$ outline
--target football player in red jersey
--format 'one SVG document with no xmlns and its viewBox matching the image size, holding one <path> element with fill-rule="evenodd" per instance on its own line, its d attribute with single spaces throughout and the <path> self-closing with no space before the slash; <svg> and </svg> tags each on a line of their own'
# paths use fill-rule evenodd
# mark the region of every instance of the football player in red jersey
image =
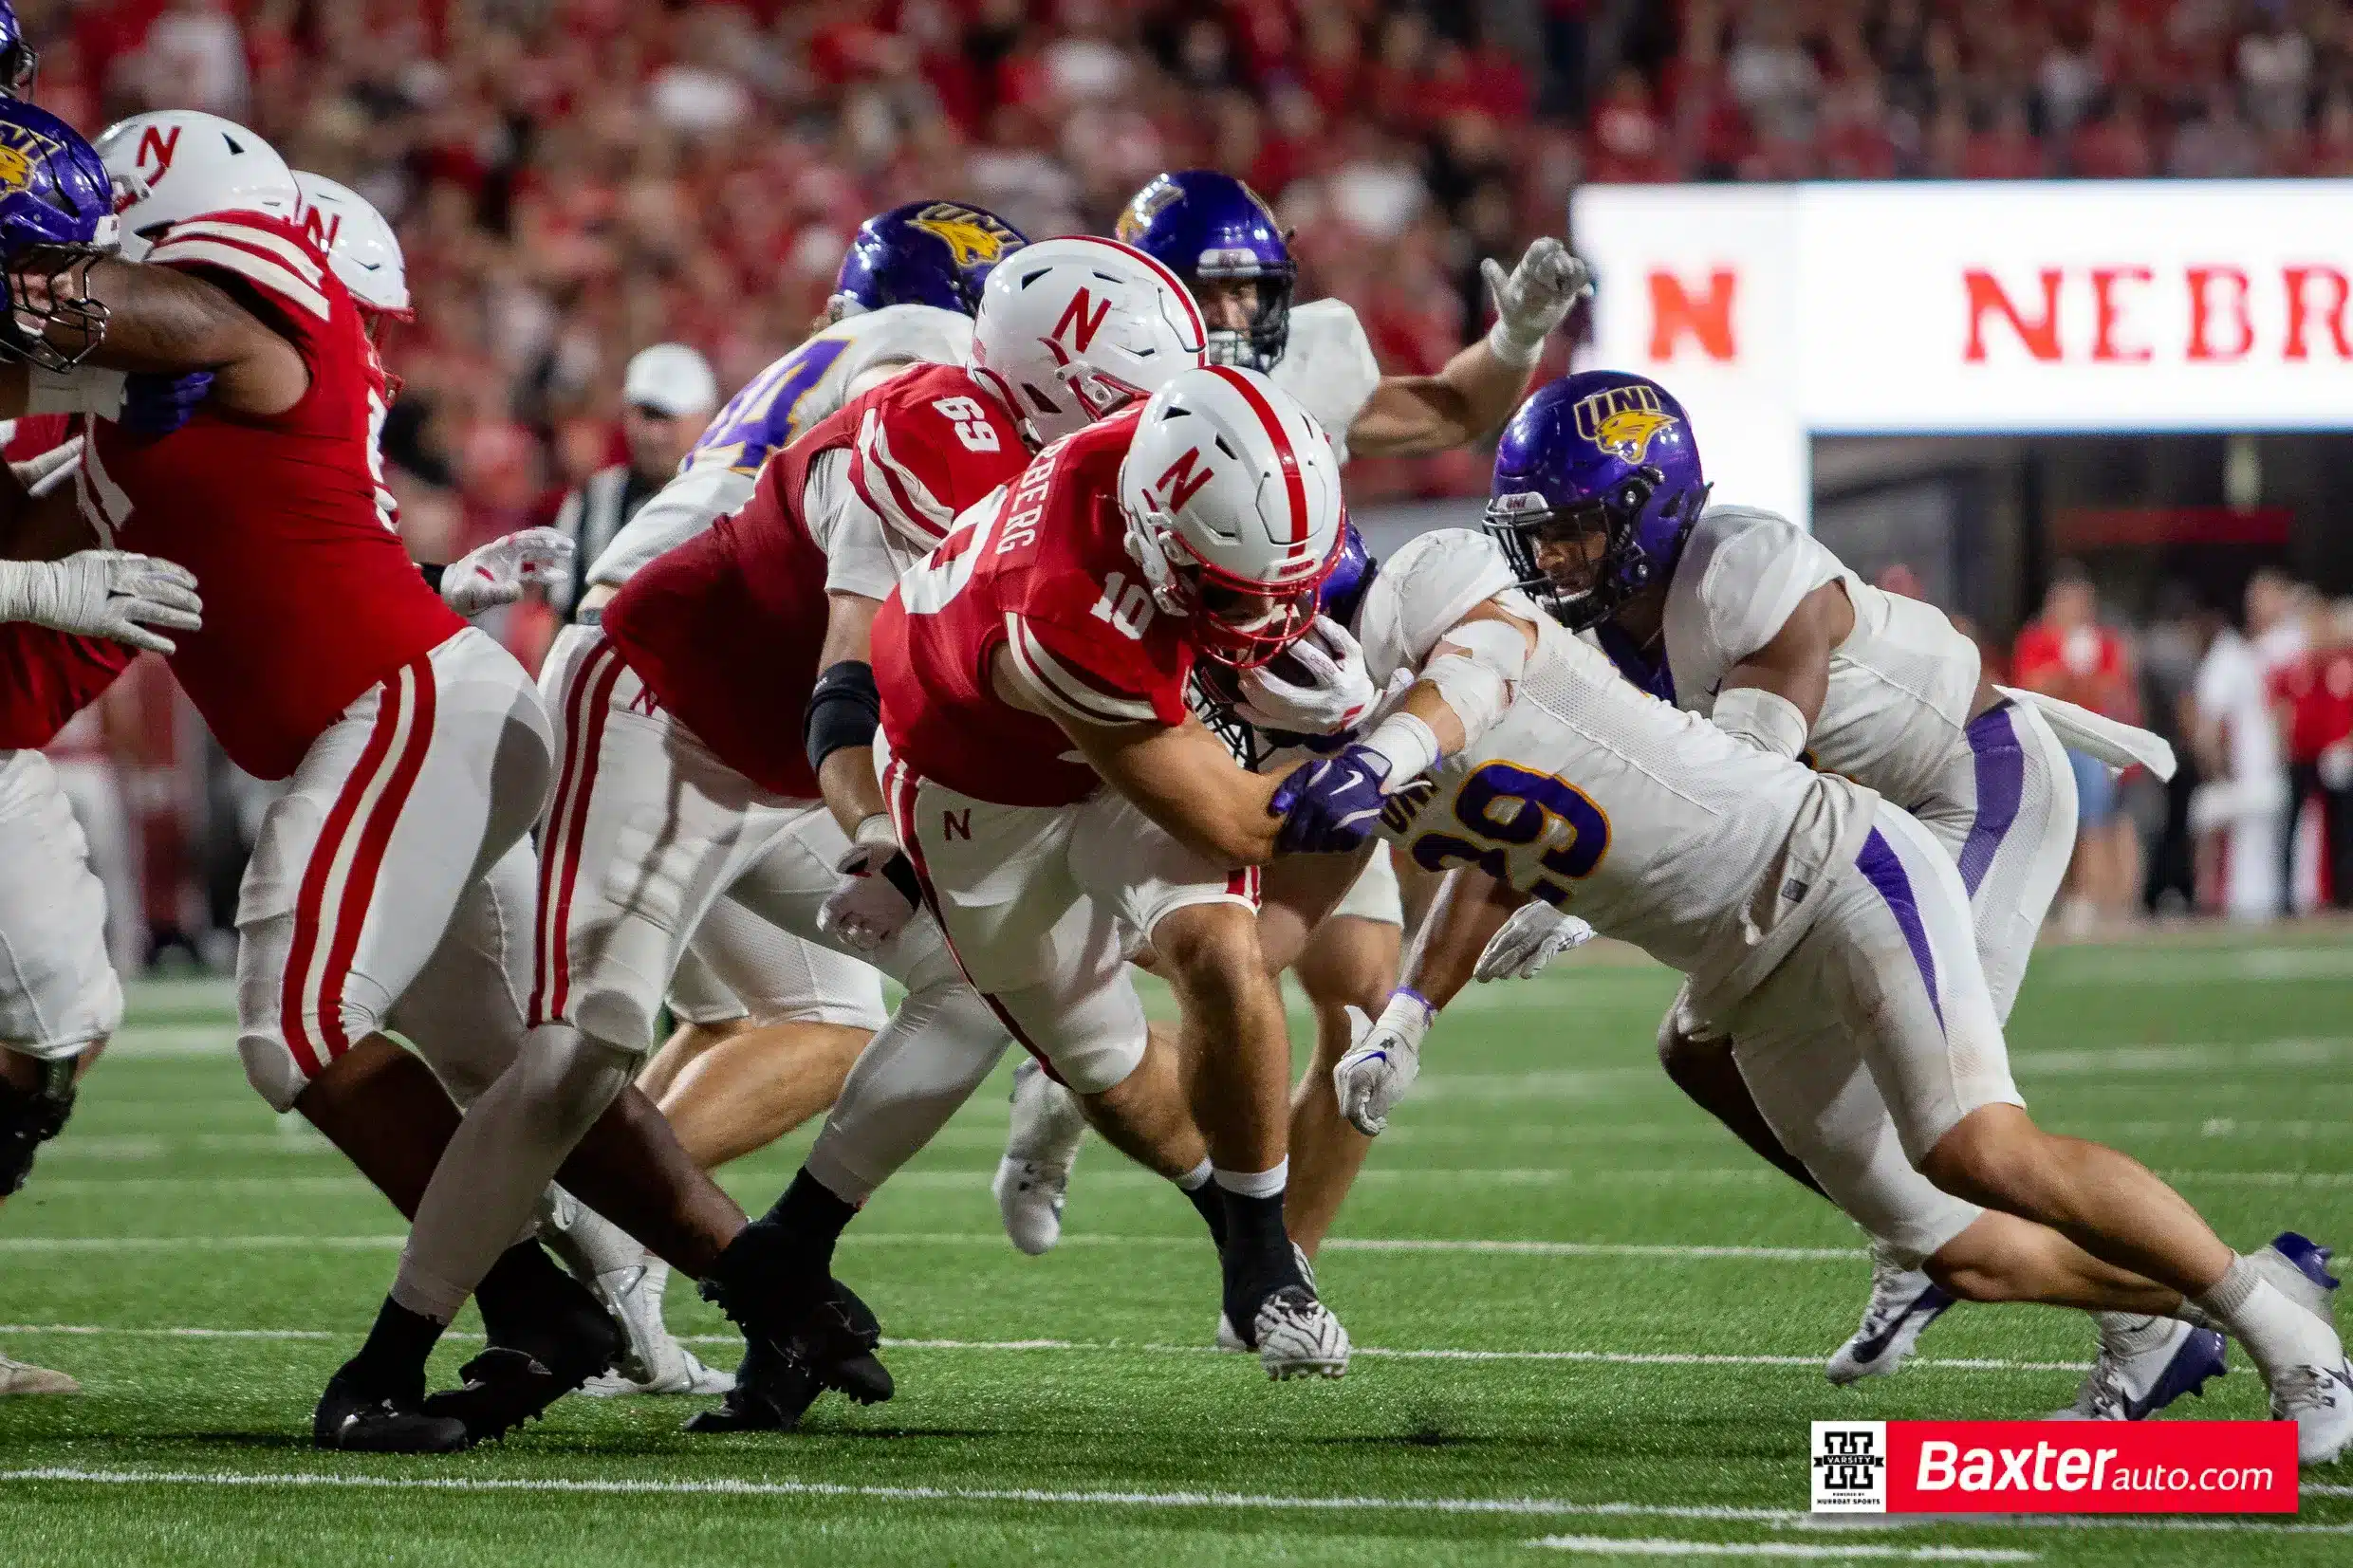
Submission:
<svg viewBox="0 0 2353 1568">
<path fill-rule="evenodd" d="M 560 777 L 544 823 L 540 932 L 527 1061 L 545 1054 L 627 1072 L 655 1043 L 656 1015 L 687 940 L 722 895 L 801 939 L 840 952 L 880 1009 L 868 960 L 907 986 L 907 1001 L 873 1048 L 881 1062 L 954 1062 L 943 1117 L 998 1057 L 1005 1031 L 962 980 L 935 925 L 905 920 L 916 884 L 891 838 L 869 751 L 876 708 L 866 631 L 903 558 L 930 548 L 958 511 L 1019 472 L 1030 446 L 1014 402 L 980 372 L 937 365 L 917 367 L 853 399 L 767 464 L 749 505 L 637 571 L 543 676 L 563 739 Z M 1086 341 L 1029 347 L 1017 376 L 1053 403 L 1040 434 L 1078 428 L 1098 408 L 1199 361 L 1203 338 L 1181 290 L 1158 266 L 1109 241 L 1073 240 L 1025 250 L 1021 272 L 989 287 L 1086 302 Z M 522 1222 L 562 1150 L 536 1148 L 489 1113 L 526 1106 L 494 1091 L 472 1113 L 429 1190 L 405 1269 L 450 1280 L 487 1261 Z M 705 1287 L 732 1314 L 761 1304 L 770 1285 L 811 1279 L 769 1226 L 731 1245 Z M 815 1162 L 835 1183 L 826 1201 L 846 1211 L 921 1142 L 861 1123 L 858 1162 L 828 1161 L 839 1139 L 823 1139 Z M 844 862 L 878 865 L 873 887 L 903 886 L 891 932 L 870 904 L 825 913 Z M 732 1426 L 789 1426 L 811 1390 L 781 1405 L 756 1377 L 733 1403 Z M 821 1377 L 859 1398 L 888 1391 L 863 1360 L 872 1335 L 845 1345 L 850 1371 L 820 1361 Z M 562 1092 L 609 1095 L 605 1074 L 584 1064 Z M 928 1116 L 939 1095 L 885 1115 Z M 809 710 L 805 735 L 777 720 Z M 1161 1165 L 1197 1164 L 1182 1148 Z M 991 332 L 988 301 L 975 330 Z"/>
<path fill-rule="evenodd" d="M 250 1080 L 277 1107 L 301 1109 L 405 1212 L 413 1210 L 464 1098 L 504 1067 L 522 1034 L 504 940 L 531 891 L 528 829 L 551 773 L 546 719 L 519 665 L 448 610 L 409 563 L 380 498 L 372 431 L 382 405 L 381 375 L 349 294 L 295 225 L 291 176 L 258 137 L 211 117 L 176 115 L 178 137 L 151 138 L 128 124 L 105 139 L 124 162 L 125 221 L 147 250 L 140 266 L 109 255 L 102 235 L 58 236 L 0 203 L 0 245 L 12 308 L 0 325 L 0 407 L 22 396 L 25 361 L 61 371 L 82 360 L 133 371 L 213 370 L 212 397 L 180 434 L 156 441 L 93 422 L 60 515 L 45 501 L 22 518 L 25 541 L 53 546 L 72 529 L 132 538 L 190 570 L 225 611 L 181 640 L 173 668 L 234 761 L 290 785 L 266 818 L 241 897 L 240 1046 Z M 528 1242 L 505 1252 L 479 1292 L 493 1343 L 491 1367 L 446 1414 L 420 1413 L 421 1368 L 381 1356 L 347 1366 L 323 1402 L 315 1435 L 331 1447 L 452 1448 L 510 1426 L 609 1361 L 618 1338 L 597 1304 Z M 565 1176 L 693 1273 L 743 1224 L 742 1211 L 676 1154 L 658 1114 L 640 1098 L 621 1107 Z M 67 199 L 61 210 L 113 221 L 107 171 L 90 146 L 54 121 L 8 135 Z M 234 182 L 228 208 L 156 218 L 153 212 Z M 407 1311 L 391 1332 L 429 1344 L 438 1325 Z M 408 1034 L 434 1064 L 430 1070 L 382 1033 L 388 1024 Z"/>
<path fill-rule="evenodd" d="M 1295 401 L 1257 373 L 1220 366 L 1184 372 L 1138 411 L 1104 420 L 1047 449 L 1013 485 L 899 581 L 874 633 L 893 822 L 960 966 L 1019 1042 L 1084 1094 L 1089 1064 L 1144 1048 L 1145 1023 L 1126 961 L 1146 941 L 1182 1005 L 1183 1045 L 1222 1209 L 1225 1313 L 1274 1376 L 1344 1372 L 1348 1337 L 1316 1297 L 1283 1227 L 1288 1047 L 1281 1001 L 1259 948 L 1254 915 L 1257 871 L 1274 853 L 1273 780 L 1249 774 L 1186 708 L 1186 685 L 1198 657 L 1243 669 L 1265 664 L 1311 630 L 1317 589 L 1339 553 L 1343 517 L 1334 455 L 1323 432 Z"/>
</svg>

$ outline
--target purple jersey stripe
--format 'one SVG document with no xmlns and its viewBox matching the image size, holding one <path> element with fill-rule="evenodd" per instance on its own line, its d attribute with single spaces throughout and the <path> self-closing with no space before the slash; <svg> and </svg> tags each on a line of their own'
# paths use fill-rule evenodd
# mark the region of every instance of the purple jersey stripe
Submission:
<svg viewBox="0 0 2353 1568">
<path fill-rule="evenodd" d="M 1884 898 L 1907 942 L 1941 1027 L 1943 1022 L 1936 962 L 1910 880 L 1896 852 L 1876 827 L 1869 834 L 1855 864 Z"/>
<path fill-rule="evenodd" d="M 1958 866 L 1966 890 L 1973 898 L 2019 809 L 2023 793 L 2024 749 L 2014 727 L 2009 702 L 2005 699 L 1970 723 L 1965 732 L 1975 760 L 1976 815 L 1958 857 Z"/>
<path fill-rule="evenodd" d="M 846 339 L 815 337 L 769 365 L 735 395 L 708 425 L 685 461 L 685 468 L 717 461 L 744 474 L 755 474 L 769 456 L 790 443 L 812 422 L 801 417 L 801 405 L 848 346 Z"/>
</svg>

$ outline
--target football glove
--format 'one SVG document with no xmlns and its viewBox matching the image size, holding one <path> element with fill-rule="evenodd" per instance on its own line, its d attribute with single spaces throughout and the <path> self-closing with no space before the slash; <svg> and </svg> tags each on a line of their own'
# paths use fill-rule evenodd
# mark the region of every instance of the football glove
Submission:
<svg viewBox="0 0 2353 1568">
<path fill-rule="evenodd" d="M 1531 243 L 1516 267 L 1508 274 L 1494 258 L 1486 258 L 1480 265 L 1498 316 L 1486 342 L 1496 358 L 1510 365 L 1524 368 L 1536 362 L 1547 336 L 1563 322 L 1578 298 L 1592 289 L 1591 268 L 1558 238 L 1544 236 Z"/>
<path fill-rule="evenodd" d="M 1338 754 L 1303 765 L 1280 783 L 1269 802 L 1269 814 L 1285 819 L 1275 837 L 1278 853 L 1347 853 L 1365 843 L 1378 826 L 1385 802 L 1382 785 L 1389 765 L 1384 757 L 1362 744 L 1351 744 Z"/>
<path fill-rule="evenodd" d="M 1537 898 L 1514 912 L 1485 946 L 1474 967 L 1474 978 L 1482 983 L 1506 978 L 1533 979 L 1556 954 L 1583 945 L 1595 935 L 1592 927 L 1581 918 L 1566 913 Z"/>
<path fill-rule="evenodd" d="M 1285 652 L 1304 673 L 1304 680 L 1294 681 L 1274 673 L 1271 663 L 1246 672 L 1240 678 L 1241 697 L 1235 710 L 1262 730 L 1305 734 L 1329 734 L 1352 728 L 1370 710 L 1378 694 L 1365 666 L 1360 645 L 1344 626 L 1327 617 L 1318 616 L 1305 636 Z"/>
<path fill-rule="evenodd" d="M 528 587 L 547 585 L 569 568 L 575 556 L 575 542 L 557 528 L 542 526 L 518 530 L 480 546 L 443 570 L 440 591 L 445 602 L 458 615 L 471 618 L 495 607 L 518 601 Z"/>
<path fill-rule="evenodd" d="M 893 940 L 914 916 L 921 902 L 920 884 L 910 858 L 899 845 L 887 815 L 879 813 L 862 822 L 850 849 L 835 865 L 844 879 L 825 900 L 817 917 L 820 932 L 836 936 L 855 952 L 873 952 Z"/>
<path fill-rule="evenodd" d="M 69 634 L 101 638 L 164 655 L 176 652 L 174 640 L 150 627 L 191 633 L 201 629 L 201 605 L 194 575 L 176 563 L 116 550 L 86 550 L 55 562 L 0 563 L 0 620 L 26 620 Z"/>
<path fill-rule="evenodd" d="M 1379 1021 L 1370 1021 L 1355 1006 L 1345 1008 L 1351 1026 L 1352 1046 L 1333 1069 L 1334 1089 L 1342 1114 L 1365 1136 L 1377 1136 L 1385 1130 L 1388 1117 L 1417 1079 L 1419 1046 L 1436 1014 L 1426 1000 L 1409 987 L 1395 989 Z"/>
</svg>

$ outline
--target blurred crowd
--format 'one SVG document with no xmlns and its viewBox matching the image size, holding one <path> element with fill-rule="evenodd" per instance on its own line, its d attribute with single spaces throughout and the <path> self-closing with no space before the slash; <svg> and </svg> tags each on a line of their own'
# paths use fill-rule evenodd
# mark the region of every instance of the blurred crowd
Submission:
<svg viewBox="0 0 2353 1568">
<path fill-rule="evenodd" d="M 2242 619 L 2234 621 L 2177 583 L 2166 589 L 2157 617 L 2140 629 L 2103 617 L 2092 582 L 2080 566 L 2062 562 L 2037 618 L 2019 634 L 2008 671 L 2010 681 L 2157 730 L 2172 741 L 2183 766 L 2168 786 L 2135 772 L 2119 782 L 2102 765 L 2078 757 L 2079 843 L 2060 910 L 2062 923 L 2079 931 L 2144 912 L 2194 911 L 2250 921 L 2353 906 L 2353 598 L 2333 601 L 2272 567 L 2258 568 L 2247 581 Z"/>
</svg>

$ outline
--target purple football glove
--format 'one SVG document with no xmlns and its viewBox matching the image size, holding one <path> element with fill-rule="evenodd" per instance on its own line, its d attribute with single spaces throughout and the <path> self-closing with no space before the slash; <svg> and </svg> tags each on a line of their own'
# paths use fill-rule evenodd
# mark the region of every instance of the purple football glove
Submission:
<svg viewBox="0 0 2353 1568">
<path fill-rule="evenodd" d="M 126 431 L 148 437 L 167 436 L 186 424 L 199 404 L 209 396 L 214 378 L 212 372 L 199 371 L 175 377 L 157 373 L 134 373 L 125 378 L 121 413 L 117 422 Z"/>
<path fill-rule="evenodd" d="M 1381 786 L 1387 766 L 1386 758 L 1363 746 L 1351 744 L 1335 756 L 1306 764 L 1285 778 L 1269 802 L 1269 813 L 1285 818 L 1275 842 L 1279 853 L 1347 853 L 1362 845 L 1377 828 L 1385 801 Z"/>
</svg>

